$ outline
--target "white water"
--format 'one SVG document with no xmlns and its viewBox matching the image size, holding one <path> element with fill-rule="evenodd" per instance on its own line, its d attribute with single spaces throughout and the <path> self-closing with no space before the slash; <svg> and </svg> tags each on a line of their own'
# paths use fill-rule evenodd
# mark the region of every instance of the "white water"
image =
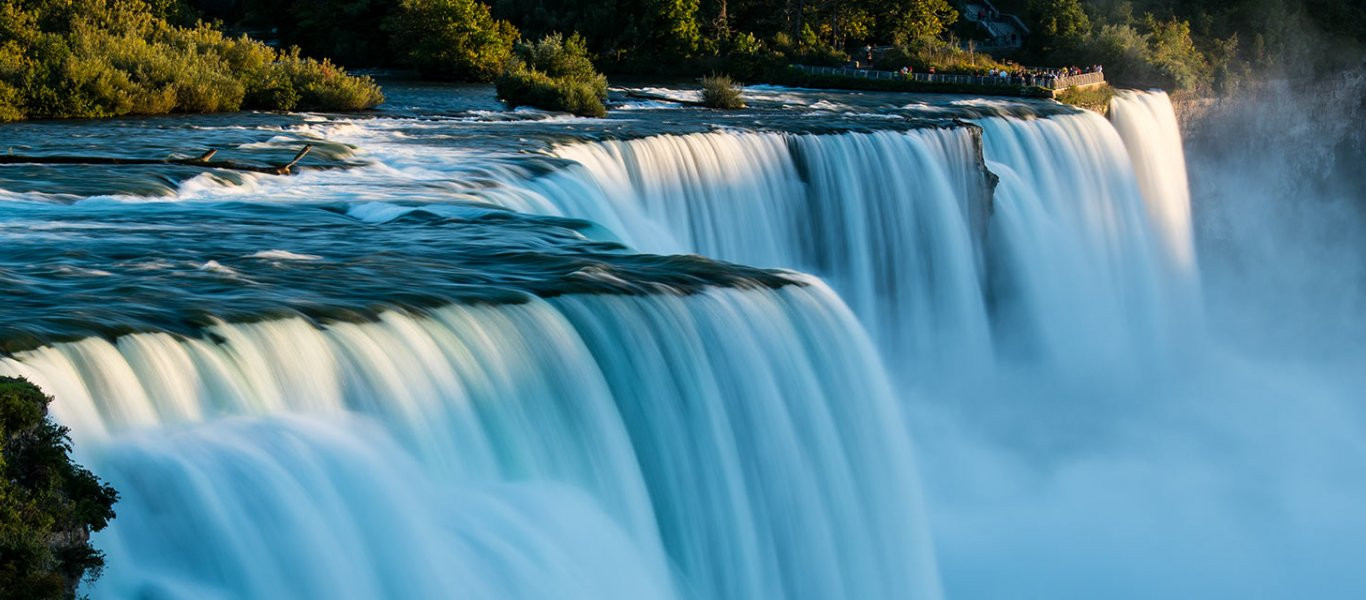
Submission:
<svg viewBox="0 0 1366 600">
<path fill-rule="evenodd" d="M 999 343 L 1013 358 L 1086 379 L 1098 371 L 1108 375 L 1149 376 L 1166 354 L 1197 336 L 1189 280 L 1174 277 L 1147 208 L 1159 200 L 1140 191 L 1158 185 L 1143 185 L 1135 175 L 1122 137 L 1102 118 L 1090 112 L 1079 115 L 1027 121 L 992 118 L 983 120 L 986 165 L 1000 177 L 991 229 L 993 294 Z M 1148 178 L 1164 176 L 1155 171 L 1143 171 Z"/>
<path fill-rule="evenodd" d="M 601 193 L 598 205 L 582 210 L 582 195 L 546 194 L 560 214 L 585 217 L 608 225 L 627 244 L 652 252 L 692 252 L 744 264 L 790 268 L 819 274 L 840 291 L 881 345 L 926 371 L 952 362 L 980 364 L 990 362 L 990 343 L 981 280 L 979 239 L 988 196 L 968 129 L 929 130 L 819 136 L 766 133 L 713 133 L 562 146 L 555 153 L 580 163 Z"/>
<path fill-rule="evenodd" d="M 0 360 L 0 372 L 26 376 L 58 398 L 53 415 L 72 428 L 82 458 L 123 493 L 117 521 L 97 540 L 109 554 L 109 570 L 93 592 L 100 597 L 142 597 L 152 592 L 199 597 L 445 597 L 457 589 L 476 597 L 937 597 L 938 584 L 904 417 L 853 317 L 829 291 L 816 283 L 774 291 L 715 290 L 693 296 L 573 297 L 500 306 L 451 306 L 420 316 L 388 312 L 377 323 L 316 326 L 299 319 L 213 326 L 216 342 L 145 333 L 48 347 Z"/>
<path fill-rule="evenodd" d="M 1126 146 L 1153 222 L 1180 276 L 1192 278 L 1196 269 L 1192 231 L 1190 196 L 1185 159 L 1179 126 L 1167 95 L 1162 92 L 1138 92 L 1121 90 L 1111 104 L 1110 119 Z"/>
<path fill-rule="evenodd" d="M 126 494 L 113 530 L 97 537 L 112 559 L 96 596 L 135 597 L 153 588 L 185 596 L 446 596 L 453 589 L 484 597 L 897 597 L 938 595 L 936 557 L 951 597 L 1353 597 L 1362 586 L 1359 470 L 1365 464 L 1359 379 L 1317 364 L 1265 364 L 1224 352 L 1205 338 L 1179 134 L 1161 94 L 1121 94 L 1108 121 L 1089 114 L 1027 120 L 981 119 L 986 166 L 1000 178 L 984 243 L 973 223 L 975 153 L 965 130 L 816 136 L 723 132 L 558 147 L 579 165 L 537 177 L 507 166 L 443 165 L 451 156 L 409 146 L 399 165 L 337 176 L 429 182 L 433 201 L 453 197 L 440 183 L 453 177 L 501 184 L 453 195 L 531 211 L 589 218 L 634 247 L 813 270 L 845 297 L 896 371 L 894 392 L 853 318 L 823 288 L 710 292 L 696 297 L 568 297 L 504 307 L 450 307 L 422 317 L 388 312 L 380 323 L 314 326 L 299 320 L 218 326 L 221 344 L 149 334 L 63 345 L 20 355 L 0 368 L 30 376 L 59 398 L 53 410 L 76 432 L 79 452 Z M 382 222 L 412 209 L 375 192 L 355 198 L 351 216 Z M 929 518 L 921 517 L 912 453 L 902 425 L 911 409 L 922 450 Z M 472 211 L 450 204 L 421 210 Z"/>
<path fill-rule="evenodd" d="M 626 244 L 649 252 L 693 252 L 740 263 L 791 268 L 821 275 L 844 297 L 879 344 L 901 383 L 951 385 L 964 365 L 977 377 L 988 374 L 1000 354 L 1084 376 L 1095 369 L 1140 370 L 1165 360 L 1172 345 L 1198 331 L 1188 223 L 1170 215 L 1189 210 L 1183 171 L 1174 179 L 1154 157 L 1180 156 L 1180 142 L 1169 107 L 1159 120 L 1165 97 L 1136 94 L 1117 101 L 1130 126 L 1120 130 L 1090 112 L 1042 119 L 984 118 L 981 155 L 968 128 L 826 135 L 722 132 L 559 146 L 554 152 L 583 166 L 563 179 L 588 178 L 588 183 L 534 184 L 536 202 L 511 204 L 521 210 L 587 218 L 603 225 Z M 985 225 L 988 197 L 981 171 L 984 166 L 999 177 L 990 225 Z M 1127 142 L 1121 133 L 1157 128 L 1157 138 L 1135 137 Z M 1130 105 L 1145 106 L 1145 113 L 1130 118 Z M 1128 146 L 1142 150 L 1143 161 L 1132 159 Z"/>
</svg>

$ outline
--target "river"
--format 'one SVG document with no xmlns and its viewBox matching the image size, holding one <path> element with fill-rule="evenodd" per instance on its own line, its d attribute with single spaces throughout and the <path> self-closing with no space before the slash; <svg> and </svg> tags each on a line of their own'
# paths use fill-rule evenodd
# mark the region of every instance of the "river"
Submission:
<svg viewBox="0 0 1366 600">
<path fill-rule="evenodd" d="M 104 576 L 86 590 L 95 598 L 356 598 L 401 597 L 768 598 L 1353 597 L 1362 587 L 1366 446 L 1361 400 L 1366 353 L 1353 336 L 1328 336 L 1323 319 L 1359 330 L 1359 227 L 1350 189 L 1321 185 L 1314 194 L 1346 198 L 1334 225 L 1347 274 L 1311 279 L 1346 296 L 1334 306 L 1269 304 L 1273 287 L 1244 285 L 1251 256 L 1277 275 L 1315 268 L 1282 264 L 1227 228 L 1255 223 L 1290 249 L 1318 243 L 1271 217 L 1234 208 L 1249 197 L 1274 207 L 1296 189 L 1232 183 L 1293 177 L 1261 162 L 1227 162 L 1228 139 L 1185 144 L 1165 93 L 1121 92 L 1108 118 L 1045 101 L 747 87 L 748 110 L 720 112 L 621 96 L 604 120 L 502 108 L 488 87 L 393 84 L 381 109 L 359 115 L 242 113 L 0 125 L 0 146 L 19 155 L 194 156 L 215 148 L 220 159 L 280 165 L 311 143 L 299 174 L 280 176 L 169 166 L 0 165 L 0 374 L 25 375 L 55 397 L 52 414 L 71 430 L 76 457 L 121 491 L 117 520 L 94 541 L 109 557 Z M 1313 350 L 1274 345 L 1289 324 Z M 649 92 L 683 98 L 696 92 L 662 86 Z"/>
</svg>

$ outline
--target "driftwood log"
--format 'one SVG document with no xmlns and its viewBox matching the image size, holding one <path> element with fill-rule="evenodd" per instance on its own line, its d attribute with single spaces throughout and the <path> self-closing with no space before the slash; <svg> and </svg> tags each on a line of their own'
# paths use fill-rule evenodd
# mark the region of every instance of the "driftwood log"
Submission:
<svg viewBox="0 0 1366 600">
<path fill-rule="evenodd" d="M 709 107 L 702 102 L 672 98 L 664 96 L 634 91 L 627 91 L 626 96 L 630 98 L 644 100 L 649 100 L 673 103 L 689 106 L 702 107 Z"/>
<path fill-rule="evenodd" d="M 181 159 L 174 158 L 158 159 L 76 156 L 36 156 L 0 155 L 0 164 L 95 165 L 172 165 L 254 172 L 278 175 L 291 175 L 293 167 L 309 153 L 314 146 L 307 144 L 286 164 L 275 166 L 260 166 L 228 161 L 214 161 L 217 150 L 211 149 L 198 157 Z"/>
</svg>

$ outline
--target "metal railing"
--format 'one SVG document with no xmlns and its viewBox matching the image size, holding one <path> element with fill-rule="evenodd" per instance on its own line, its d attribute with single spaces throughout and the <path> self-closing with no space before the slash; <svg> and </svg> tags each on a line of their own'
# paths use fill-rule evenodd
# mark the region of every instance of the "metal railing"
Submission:
<svg viewBox="0 0 1366 600">
<path fill-rule="evenodd" d="M 954 74 L 923 73 L 919 72 L 909 73 L 847 67 L 821 67 L 801 65 L 793 65 L 794 68 L 809 74 L 842 76 L 869 79 L 894 80 L 909 80 L 926 83 L 949 84 L 966 84 L 993 87 L 1042 87 L 1047 89 L 1058 90 L 1076 86 L 1104 82 L 1103 73 L 1096 72 L 1070 76 L 1035 75 L 1000 77 Z"/>
</svg>

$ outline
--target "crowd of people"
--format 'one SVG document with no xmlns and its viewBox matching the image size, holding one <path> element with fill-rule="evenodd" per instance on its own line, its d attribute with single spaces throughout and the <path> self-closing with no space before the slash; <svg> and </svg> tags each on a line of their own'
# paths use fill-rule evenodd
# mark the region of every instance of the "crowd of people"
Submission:
<svg viewBox="0 0 1366 600">
<path fill-rule="evenodd" d="M 1031 68 L 1015 65 L 1008 68 L 992 68 L 984 77 L 997 78 L 1003 82 L 1019 85 L 1049 87 L 1055 87 L 1058 79 L 1090 73 L 1103 73 L 1103 65 L 1093 65 L 1086 67 L 1079 67 L 1071 66 L 1059 68 Z M 903 66 L 898 72 L 905 77 L 914 77 L 915 71 L 913 67 Z M 925 74 L 932 81 L 937 72 L 931 65 Z"/>
</svg>

